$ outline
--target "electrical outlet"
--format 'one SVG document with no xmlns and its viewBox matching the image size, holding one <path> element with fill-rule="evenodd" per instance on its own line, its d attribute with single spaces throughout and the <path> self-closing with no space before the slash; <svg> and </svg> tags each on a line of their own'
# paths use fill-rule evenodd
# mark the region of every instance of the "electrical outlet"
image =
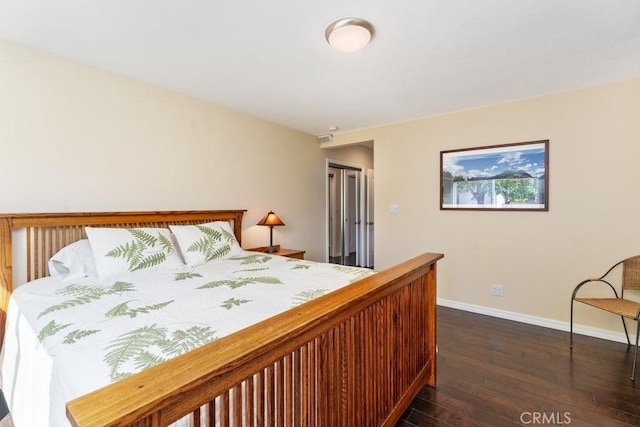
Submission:
<svg viewBox="0 0 640 427">
<path fill-rule="evenodd" d="M 492 284 L 491 287 L 491 294 L 492 296 L 496 296 L 503 297 L 504 295 L 504 289 L 502 285 L 496 284 Z"/>
<path fill-rule="evenodd" d="M 399 212 L 399 205 L 397 204 L 391 204 L 390 207 L 390 213 L 393 214 L 398 214 Z"/>
</svg>

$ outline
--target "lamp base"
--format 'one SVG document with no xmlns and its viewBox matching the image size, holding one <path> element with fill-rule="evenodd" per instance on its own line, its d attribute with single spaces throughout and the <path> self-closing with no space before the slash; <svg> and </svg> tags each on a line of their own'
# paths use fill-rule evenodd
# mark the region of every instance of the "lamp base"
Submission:
<svg viewBox="0 0 640 427">
<path fill-rule="evenodd" d="M 278 248 L 273 246 L 267 246 L 264 251 L 267 253 L 274 253 L 278 251 Z"/>
</svg>

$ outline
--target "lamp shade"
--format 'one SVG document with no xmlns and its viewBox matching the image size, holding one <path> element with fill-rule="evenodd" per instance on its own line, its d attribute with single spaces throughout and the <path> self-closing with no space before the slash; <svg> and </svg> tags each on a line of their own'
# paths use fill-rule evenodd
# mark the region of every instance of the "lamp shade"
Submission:
<svg viewBox="0 0 640 427">
<path fill-rule="evenodd" d="M 269 211 L 267 215 L 262 218 L 257 224 L 257 225 L 268 226 L 283 226 L 285 225 L 283 221 L 272 211 Z"/>
</svg>

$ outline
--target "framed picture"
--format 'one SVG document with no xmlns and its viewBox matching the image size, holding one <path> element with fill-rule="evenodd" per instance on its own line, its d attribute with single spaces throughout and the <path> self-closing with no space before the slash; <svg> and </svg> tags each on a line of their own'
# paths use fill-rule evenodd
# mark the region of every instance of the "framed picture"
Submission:
<svg viewBox="0 0 640 427">
<path fill-rule="evenodd" d="M 440 210 L 489 210 L 528 211 L 548 211 L 548 188 L 549 140 L 537 141 L 507 144 L 455 150 L 441 151 L 440 162 L 440 183 L 441 187 L 440 198 Z"/>
</svg>

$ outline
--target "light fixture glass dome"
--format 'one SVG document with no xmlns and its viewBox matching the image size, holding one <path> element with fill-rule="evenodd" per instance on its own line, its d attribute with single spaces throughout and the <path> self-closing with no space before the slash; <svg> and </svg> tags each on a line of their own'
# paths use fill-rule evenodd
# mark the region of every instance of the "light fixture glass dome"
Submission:
<svg viewBox="0 0 640 427">
<path fill-rule="evenodd" d="M 337 50 L 344 52 L 353 52 L 364 48 L 370 41 L 373 37 L 375 32 L 372 24 L 365 20 L 358 18 L 345 18 L 336 21 L 329 25 L 325 31 L 325 36 L 328 43 Z"/>
</svg>

